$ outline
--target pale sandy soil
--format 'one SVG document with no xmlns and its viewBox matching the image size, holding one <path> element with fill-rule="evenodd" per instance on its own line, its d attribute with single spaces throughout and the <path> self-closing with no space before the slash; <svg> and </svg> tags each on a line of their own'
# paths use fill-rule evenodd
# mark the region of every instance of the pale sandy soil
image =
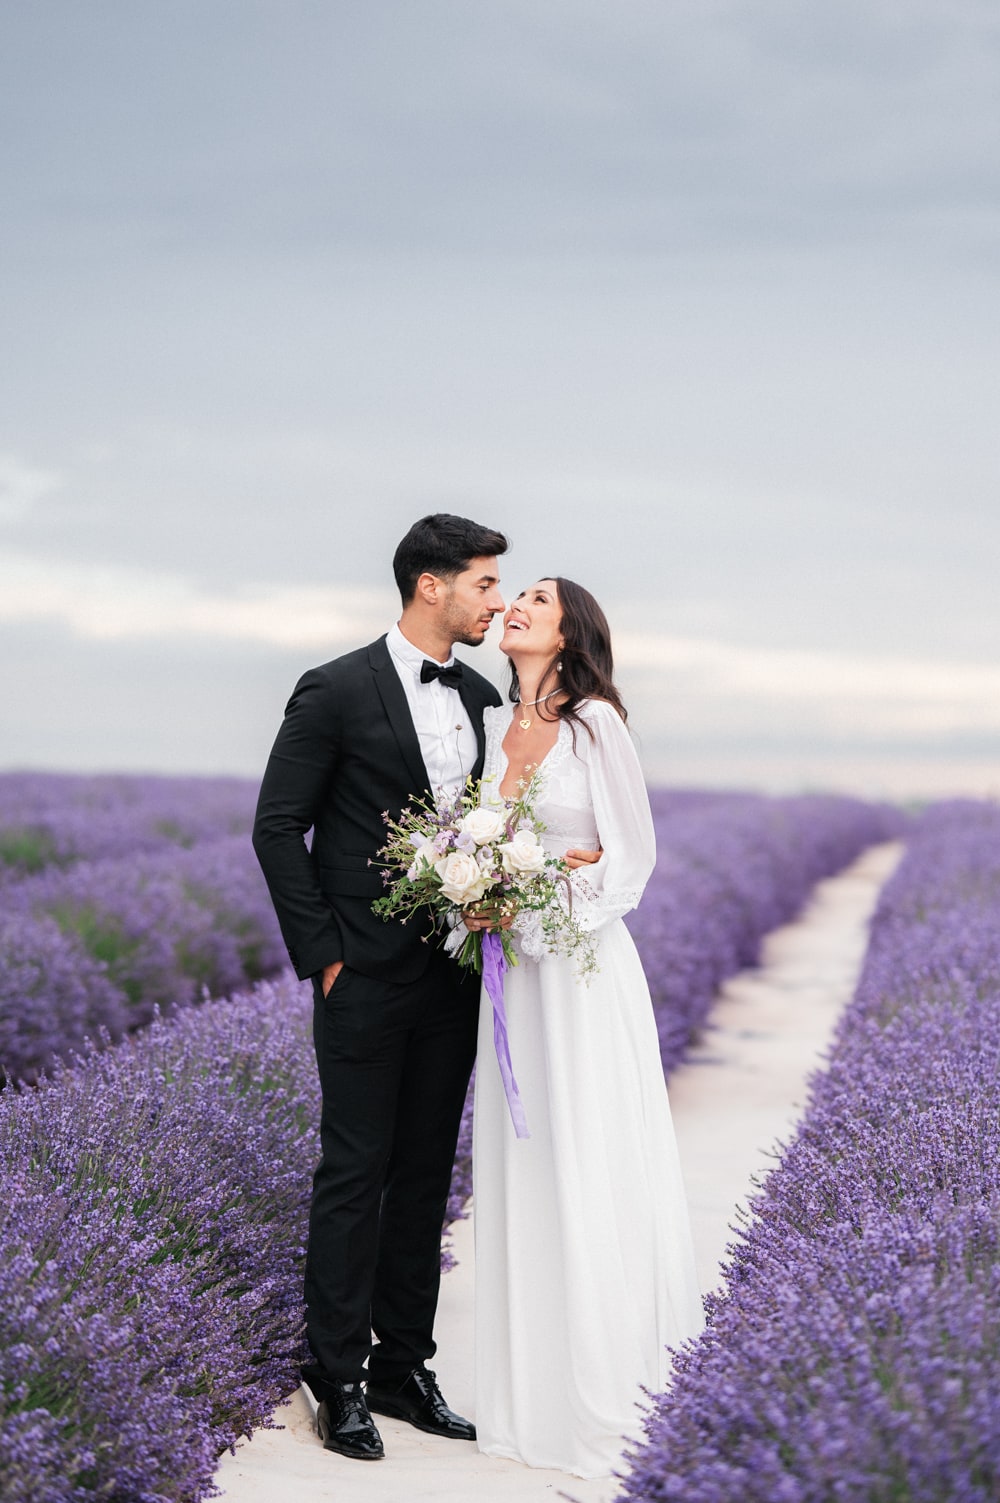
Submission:
<svg viewBox="0 0 1000 1503">
<path fill-rule="evenodd" d="M 804 1105 L 807 1078 L 819 1065 L 836 1019 L 851 994 L 867 941 L 867 925 L 880 888 L 899 860 L 899 843 L 872 848 L 844 873 L 820 884 L 802 917 L 767 937 L 760 968 L 736 976 L 721 992 L 702 1043 L 670 1079 L 670 1095 L 690 1203 L 699 1269 L 705 1291 L 717 1283 L 737 1204 L 746 1204 L 754 1176 L 767 1171 L 775 1142 L 788 1137 Z M 473 1444 L 432 1438 L 390 1418 L 378 1420 L 388 1456 L 379 1463 L 354 1462 L 324 1451 L 313 1432 L 311 1401 L 302 1390 L 274 1416 L 284 1429 L 258 1431 L 221 1462 L 215 1481 L 230 1503 L 428 1503 L 432 1500 L 461 1500 L 465 1503 L 535 1503 L 568 1497 L 583 1503 L 608 1503 L 616 1494 L 615 1482 L 590 1482 L 481 1455 Z M 475 1418 L 472 1356 L 474 1263 L 471 1220 L 456 1225 L 454 1243 L 460 1265 L 444 1277 L 436 1331 L 439 1351 L 434 1363 L 444 1394 L 456 1410 Z"/>
</svg>

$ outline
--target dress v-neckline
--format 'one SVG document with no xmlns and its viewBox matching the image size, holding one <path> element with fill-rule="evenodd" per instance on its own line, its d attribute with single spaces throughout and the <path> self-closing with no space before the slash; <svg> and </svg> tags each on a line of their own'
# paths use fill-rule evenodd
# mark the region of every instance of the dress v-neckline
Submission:
<svg viewBox="0 0 1000 1503">
<path fill-rule="evenodd" d="M 498 739 L 498 753 L 503 762 L 497 781 L 497 792 L 506 801 L 511 801 L 517 798 L 517 793 L 511 794 L 504 793 L 502 785 L 507 774 L 510 770 L 510 760 L 503 743 L 508 730 L 513 723 L 514 715 L 512 706 L 508 725 Z M 552 745 L 535 766 L 525 785 L 525 792 L 530 786 L 559 745 L 563 734 L 564 721 L 560 719 L 556 737 Z"/>
</svg>

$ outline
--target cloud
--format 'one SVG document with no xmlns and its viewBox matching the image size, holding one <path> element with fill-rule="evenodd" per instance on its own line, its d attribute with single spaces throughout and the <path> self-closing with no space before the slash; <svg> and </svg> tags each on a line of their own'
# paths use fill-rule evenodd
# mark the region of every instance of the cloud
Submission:
<svg viewBox="0 0 1000 1503">
<path fill-rule="evenodd" d="M 257 256 L 279 247 L 444 247 L 477 253 L 498 246 L 539 251 L 749 243 L 912 232 L 915 217 L 927 236 L 943 232 L 942 209 L 987 224 L 993 161 L 997 24 L 983 0 L 912 0 L 904 15 L 888 0 L 853 0 L 823 9 L 774 0 L 754 4 L 636 3 L 625 9 L 576 0 L 540 6 L 520 0 L 466 7 L 444 0 L 362 7 L 298 7 L 292 22 L 260 7 L 180 1 L 155 32 L 157 68 L 141 68 L 153 34 L 146 9 L 53 0 L 45 7 L 16 8 L 8 23 L 9 93 L 24 143 L 11 172 L 21 200 L 41 199 L 41 212 L 92 233 L 92 203 L 117 207 L 117 246 L 172 253 L 185 234 Z"/>
<path fill-rule="evenodd" d="M 57 490 L 61 483 L 61 476 L 54 471 L 33 466 L 12 453 L 0 453 L 0 523 L 20 520 L 26 516 L 41 498 Z"/>
<path fill-rule="evenodd" d="M 106 642 L 203 638 L 217 641 L 264 644 L 277 648 L 314 649 L 358 644 L 380 633 L 395 614 L 390 592 L 367 588 L 248 585 L 228 593 L 215 593 L 176 575 L 161 575 L 132 569 L 51 564 L 23 555 L 0 559 L 0 622 L 58 623 L 83 639 Z"/>
<path fill-rule="evenodd" d="M 785 727 L 840 737 L 934 739 L 963 735 L 992 736 L 1000 732 L 1000 668 L 988 664 L 746 646 L 726 642 L 627 631 L 616 636 L 616 661 L 641 684 L 655 678 L 661 683 L 661 695 L 648 701 L 658 724 L 682 721 L 704 727 L 706 708 L 723 706 L 731 722 L 748 723 L 748 706 L 763 723 L 777 714 Z M 717 707 L 710 718 L 718 724 Z"/>
</svg>

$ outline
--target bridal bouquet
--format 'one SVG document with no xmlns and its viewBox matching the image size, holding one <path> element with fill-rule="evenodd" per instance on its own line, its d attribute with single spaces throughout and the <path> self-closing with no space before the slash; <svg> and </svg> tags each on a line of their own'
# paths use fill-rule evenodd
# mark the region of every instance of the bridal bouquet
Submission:
<svg viewBox="0 0 1000 1503">
<path fill-rule="evenodd" d="M 525 785 L 515 800 L 502 799 L 491 775 L 454 797 L 444 793 L 408 805 L 397 820 L 384 815 L 390 836 L 378 855 L 385 865 L 381 875 L 389 891 L 372 906 L 383 918 L 400 917 L 405 922 L 425 907 L 457 928 L 464 912 L 490 912 L 499 920 L 526 911 L 538 911 L 546 946 L 552 954 L 576 955 L 581 976 L 594 970 L 593 940 L 573 918 L 568 863 L 544 850 L 540 837 L 545 828 L 534 813 L 532 784 Z M 457 951 L 458 963 L 484 971 L 483 939 L 494 938 L 500 941 L 506 965 L 518 964 L 508 928 L 494 935 L 469 930 Z"/>
<path fill-rule="evenodd" d="M 528 911 L 537 912 L 548 952 L 577 958 L 577 973 L 584 978 L 596 968 L 592 938 L 573 917 L 568 864 L 544 850 L 540 837 L 544 827 L 533 810 L 534 785 L 524 783 L 516 799 L 503 799 L 490 775 L 454 797 L 444 793 L 408 804 L 397 819 L 384 815 L 389 837 L 378 855 L 384 864 L 381 874 L 388 891 L 372 905 L 376 914 L 408 921 L 423 908 L 435 915 L 431 933 L 439 918 L 454 929 L 451 945 L 459 963 L 481 972 L 493 1005 L 495 1041 L 507 1098 L 518 1136 L 528 1136 L 516 1084 L 511 1070 L 503 998 L 503 978 L 507 966 L 518 964 L 509 928 L 499 928 L 500 920 Z M 487 911 L 497 921 L 497 930 L 461 932 L 462 914 Z"/>
</svg>

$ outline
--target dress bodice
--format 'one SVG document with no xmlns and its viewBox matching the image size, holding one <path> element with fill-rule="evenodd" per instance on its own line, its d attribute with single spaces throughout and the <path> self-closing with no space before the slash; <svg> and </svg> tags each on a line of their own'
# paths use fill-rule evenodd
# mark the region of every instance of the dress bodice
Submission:
<svg viewBox="0 0 1000 1503">
<path fill-rule="evenodd" d="M 602 700 L 586 700 L 581 707 L 582 724 L 560 721 L 556 742 L 533 774 L 535 814 L 545 827 L 541 838 L 547 849 L 561 857 L 569 848 L 602 849 L 600 860 L 571 873 L 573 915 L 585 930 L 599 930 L 636 906 L 655 863 L 655 836 L 644 780 L 628 731 L 614 707 Z M 484 773 L 496 799 L 509 764 L 502 745 L 513 715 L 511 705 L 485 710 L 486 751 Z M 542 956 L 538 914 L 524 913 L 514 923 L 524 951 L 534 959 Z"/>
<path fill-rule="evenodd" d="M 562 719 L 559 724 L 556 742 L 531 776 L 536 786 L 534 809 L 545 828 L 542 838 L 543 844 L 553 854 L 561 856 L 570 848 L 596 849 L 599 845 L 597 824 L 586 764 L 574 755 L 574 729 L 577 738 L 586 737 L 586 732 Z M 484 776 L 492 774 L 494 787 L 497 793 L 509 770 L 509 761 L 502 745 L 514 713 L 510 707 L 488 708 L 485 714 L 486 746 Z"/>
</svg>

